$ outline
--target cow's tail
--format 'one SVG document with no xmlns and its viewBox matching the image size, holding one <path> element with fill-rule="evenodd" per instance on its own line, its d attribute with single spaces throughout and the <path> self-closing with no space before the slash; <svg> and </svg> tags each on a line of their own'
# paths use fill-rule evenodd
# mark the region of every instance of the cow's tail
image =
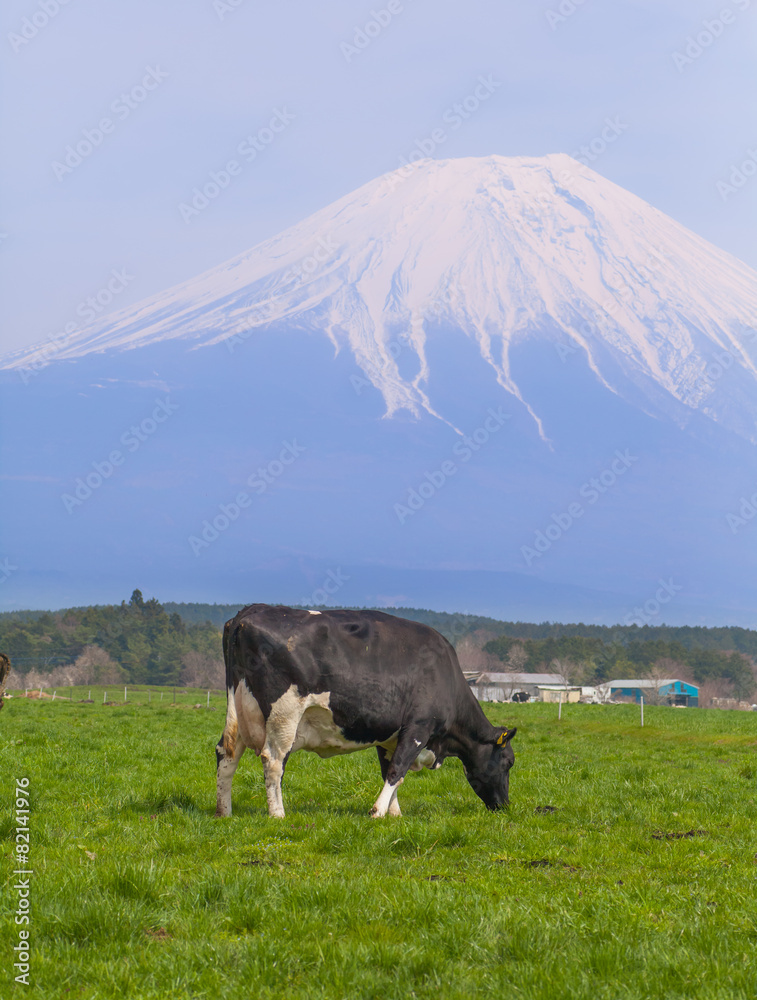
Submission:
<svg viewBox="0 0 757 1000">
<path fill-rule="evenodd" d="M 233 622 L 227 622 L 224 629 L 223 640 L 223 646 L 226 674 L 227 708 L 226 721 L 221 743 L 224 753 L 230 757 L 234 757 L 238 732 L 238 723 L 235 696 L 236 680 L 235 675 L 236 651 L 238 630 L 234 628 Z"/>
</svg>

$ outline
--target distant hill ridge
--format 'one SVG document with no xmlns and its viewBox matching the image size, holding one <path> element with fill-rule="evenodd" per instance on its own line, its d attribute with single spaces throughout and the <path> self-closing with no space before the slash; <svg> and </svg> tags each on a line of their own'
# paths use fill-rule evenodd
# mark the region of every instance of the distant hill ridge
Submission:
<svg viewBox="0 0 757 1000">
<path fill-rule="evenodd" d="M 577 623 L 544 622 L 538 623 L 505 621 L 483 616 L 404 607 L 374 607 L 369 610 L 377 610 L 430 625 L 454 643 L 475 631 L 484 630 L 514 638 L 531 639 L 557 638 L 578 636 L 625 644 L 632 641 L 640 642 L 656 640 L 679 643 L 688 649 L 695 647 L 717 650 L 734 650 L 753 656 L 757 655 L 757 630 L 734 627 L 674 626 L 606 626 Z M 177 612 L 188 624 L 209 621 L 221 628 L 225 622 L 245 606 L 241 604 L 202 604 L 163 602 L 167 613 Z M 318 605 L 320 609 L 327 610 L 326 606 Z"/>
<path fill-rule="evenodd" d="M 687 649 L 698 648 L 725 651 L 736 651 L 752 656 L 757 656 L 757 630 L 734 627 L 671 626 L 606 626 L 577 623 L 544 622 L 540 623 L 504 621 L 484 616 L 402 607 L 375 607 L 370 610 L 378 610 L 430 625 L 454 643 L 475 631 L 482 630 L 514 638 L 529 639 L 559 638 L 576 636 L 599 639 L 607 643 L 643 642 L 657 640 L 679 643 Z M 178 613 L 188 625 L 209 622 L 219 629 L 243 607 L 243 603 L 231 604 L 181 603 L 167 601 L 161 603 L 167 614 Z M 50 612 L 23 610 L 0 613 L 0 620 L 10 618 L 28 622 Z"/>
</svg>

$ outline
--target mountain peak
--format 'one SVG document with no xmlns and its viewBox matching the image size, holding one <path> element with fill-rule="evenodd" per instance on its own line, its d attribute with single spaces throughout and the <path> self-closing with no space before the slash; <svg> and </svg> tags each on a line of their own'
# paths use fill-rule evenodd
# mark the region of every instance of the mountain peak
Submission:
<svg viewBox="0 0 757 1000">
<path fill-rule="evenodd" d="M 529 407 L 512 372 L 512 349 L 533 337 L 550 340 L 557 350 L 581 351 L 598 380 L 620 394 L 618 371 L 648 412 L 663 413 L 682 424 L 695 409 L 747 436 L 753 436 L 757 408 L 754 322 L 757 318 L 757 273 L 565 153 L 540 157 L 485 157 L 418 161 L 377 178 L 273 238 L 194 279 L 112 315 L 75 335 L 56 353 L 58 358 L 75 358 L 94 351 L 132 348 L 181 337 L 197 349 L 268 325 L 304 327 L 327 335 L 338 349 L 349 349 L 367 378 L 383 395 L 389 416 L 401 409 L 438 414 L 428 393 L 429 370 L 425 346 L 440 328 L 455 328 L 475 343 L 501 385 Z M 401 375 L 391 347 L 399 334 L 417 361 L 412 379 Z M 720 356 L 732 371 L 728 396 L 706 370 Z M 33 350 L 6 359 L 5 368 L 32 364 Z"/>
</svg>

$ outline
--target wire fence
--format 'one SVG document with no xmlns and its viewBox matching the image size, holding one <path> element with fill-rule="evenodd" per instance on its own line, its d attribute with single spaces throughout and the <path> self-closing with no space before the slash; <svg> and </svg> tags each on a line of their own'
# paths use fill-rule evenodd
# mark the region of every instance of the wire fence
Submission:
<svg viewBox="0 0 757 1000">
<path fill-rule="evenodd" d="M 58 703 L 117 706 L 122 705 L 164 707 L 173 706 L 211 708 L 226 707 L 226 691 L 222 689 L 192 688 L 176 686 L 99 684 L 58 687 L 41 687 L 11 688 L 7 690 L 6 697 Z"/>
</svg>

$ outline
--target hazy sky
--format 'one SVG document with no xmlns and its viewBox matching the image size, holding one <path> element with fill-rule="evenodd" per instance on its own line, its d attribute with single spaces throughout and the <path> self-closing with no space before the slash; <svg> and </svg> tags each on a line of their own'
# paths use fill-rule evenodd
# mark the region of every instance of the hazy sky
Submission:
<svg viewBox="0 0 757 1000">
<path fill-rule="evenodd" d="M 133 0 L 123 3 L 88 0 L 7 0 L 1 14 L 4 40 L 2 210 L 4 342 L 6 350 L 44 340 L 83 314 L 79 305 L 108 286 L 117 289 L 107 310 L 129 304 L 228 259 L 403 161 L 421 141 L 434 156 L 572 154 L 595 141 L 589 165 L 716 244 L 757 267 L 755 224 L 757 197 L 757 133 L 754 123 L 757 0 L 672 0 L 527 2 L 428 0 L 336 0 L 319 5 L 283 0 Z M 180 207 L 232 158 L 240 170 L 203 210 L 186 221 Z M 467 119 L 450 109 L 468 99 Z M 127 281 L 113 280 L 112 270 L 127 274 Z"/>
</svg>

